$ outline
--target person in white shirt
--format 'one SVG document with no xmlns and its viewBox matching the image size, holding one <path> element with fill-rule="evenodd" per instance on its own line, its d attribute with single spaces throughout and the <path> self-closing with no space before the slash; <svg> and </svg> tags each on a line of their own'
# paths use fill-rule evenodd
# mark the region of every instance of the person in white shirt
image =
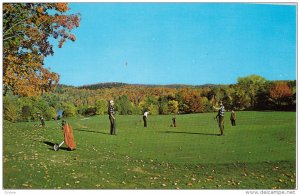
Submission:
<svg viewBox="0 0 300 195">
<path fill-rule="evenodd" d="M 220 136 L 223 136 L 224 134 L 224 117 L 225 111 L 226 111 L 224 106 L 221 100 L 219 103 L 219 106 L 221 107 L 217 107 L 213 106 L 214 108 L 214 109 L 218 110 L 218 115 L 215 117 L 217 118 L 220 130 Z"/>
<path fill-rule="evenodd" d="M 110 134 L 112 135 L 116 135 L 116 129 L 115 125 L 116 127 L 115 116 L 114 106 L 114 102 L 115 101 L 111 100 L 109 102 L 108 108 L 108 112 L 110 123 Z"/>
<path fill-rule="evenodd" d="M 147 127 L 147 117 L 150 112 L 151 111 L 145 111 L 143 116 L 144 126 L 145 127 Z"/>
</svg>

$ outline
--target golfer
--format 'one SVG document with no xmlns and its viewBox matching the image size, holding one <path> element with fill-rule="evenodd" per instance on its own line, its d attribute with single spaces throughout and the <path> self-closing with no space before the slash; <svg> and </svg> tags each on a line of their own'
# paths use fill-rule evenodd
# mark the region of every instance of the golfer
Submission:
<svg viewBox="0 0 300 195">
<path fill-rule="evenodd" d="M 64 120 L 62 120 L 62 124 L 61 122 L 62 128 L 60 129 L 64 130 L 64 125 L 65 127 L 66 121 Z"/>
<path fill-rule="evenodd" d="M 110 134 L 112 135 L 116 135 L 116 131 L 115 116 L 114 105 L 114 101 L 112 100 L 109 101 L 108 112 L 110 123 Z"/>
<path fill-rule="evenodd" d="M 219 103 L 220 108 L 219 106 L 218 108 L 214 106 L 215 109 L 218 110 L 218 115 L 216 116 L 218 119 L 218 123 L 220 130 L 220 136 L 224 135 L 224 120 L 225 108 L 221 100 Z"/>
<path fill-rule="evenodd" d="M 40 113 L 38 113 L 38 117 L 40 118 L 40 122 L 43 128 L 45 127 L 45 123 L 44 119 Z"/>
<path fill-rule="evenodd" d="M 174 115 L 172 118 L 173 127 L 176 127 L 176 117 Z"/>
<path fill-rule="evenodd" d="M 234 110 L 232 110 L 231 113 L 231 117 L 230 118 L 232 126 L 236 126 L 236 114 Z"/>
<path fill-rule="evenodd" d="M 143 115 L 144 127 L 147 127 L 147 117 L 150 112 L 151 111 L 145 111 Z"/>
</svg>

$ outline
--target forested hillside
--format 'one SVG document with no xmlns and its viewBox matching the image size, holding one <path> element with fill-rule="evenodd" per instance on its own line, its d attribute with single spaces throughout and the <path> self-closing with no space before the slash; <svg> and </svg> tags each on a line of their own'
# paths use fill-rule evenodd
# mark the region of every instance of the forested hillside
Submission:
<svg viewBox="0 0 300 195">
<path fill-rule="evenodd" d="M 238 78 L 236 84 L 228 85 L 205 85 L 201 86 L 175 85 L 166 86 L 154 85 L 133 85 L 122 83 L 108 83 L 77 87 L 60 85 L 50 93 L 45 93 L 40 96 L 30 96 L 24 97 L 12 95 L 12 93 L 8 93 L 3 97 L 4 105 L 4 119 L 12 121 L 24 121 L 37 120 L 37 112 L 41 112 L 46 120 L 56 119 L 58 110 L 64 110 L 64 117 L 82 116 L 101 115 L 106 114 L 108 100 L 113 99 L 116 104 L 116 113 L 122 115 L 141 114 L 146 110 L 150 110 L 151 114 L 155 115 L 160 114 L 183 114 L 209 112 L 213 112 L 213 107 L 219 100 L 223 100 L 226 109 L 245 110 L 296 110 L 296 81 L 269 81 L 257 75 L 251 75 L 243 78 Z"/>
</svg>

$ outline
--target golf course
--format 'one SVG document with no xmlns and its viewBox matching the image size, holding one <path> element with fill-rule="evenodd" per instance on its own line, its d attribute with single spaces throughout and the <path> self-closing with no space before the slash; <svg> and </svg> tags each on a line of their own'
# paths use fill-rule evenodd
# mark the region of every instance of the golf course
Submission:
<svg viewBox="0 0 300 195">
<path fill-rule="evenodd" d="M 231 126 L 229 118 L 231 113 L 225 112 L 225 136 L 218 136 L 219 130 L 215 117 L 216 113 L 205 113 L 176 115 L 177 128 L 171 126 L 173 115 L 148 115 L 148 127 L 144 129 L 142 115 L 116 115 L 116 135 L 109 135 L 110 124 L 107 115 L 100 115 L 89 117 L 82 117 L 64 118 L 72 127 L 77 150 L 69 151 L 64 144 L 57 152 L 53 150 L 54 144 L 63 142 L 64 138 L 61 128 L 61 120 L 55 121 L 46 121 L 45 128 L 40 127 L 38 122 L 20 122 L 14 123 L 3 120 L 3 189 L 296 189 L 296 112 L 273 112 L 237 111 L 237 126 Z"/>
</svg>

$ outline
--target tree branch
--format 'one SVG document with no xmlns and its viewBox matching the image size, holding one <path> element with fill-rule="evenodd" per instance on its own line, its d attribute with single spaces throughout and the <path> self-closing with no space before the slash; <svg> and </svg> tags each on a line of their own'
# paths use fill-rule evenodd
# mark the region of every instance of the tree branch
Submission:
<svg viewBox="0 0 300 195">
<path fill-rule="evenodd" d="M 30 18 L 30 17 L 26 18 L 25 18 L 21 20 L 15 24 L 10 27 L 7 31 L 3 33 L 3 38 L 11 29 L 12 31 L 12 28 L 16 26 L 26 20 Z"/>
<path fill-rule="evenodd" d="M 3 41 L 5 41 L 9 39 L 14 38 L 20 35 L 26 36 L 25 35 L 24 33 L 19 33 L 17 34 L 16 34 L 12 36 L 4 38 Z"/>
</svg>

